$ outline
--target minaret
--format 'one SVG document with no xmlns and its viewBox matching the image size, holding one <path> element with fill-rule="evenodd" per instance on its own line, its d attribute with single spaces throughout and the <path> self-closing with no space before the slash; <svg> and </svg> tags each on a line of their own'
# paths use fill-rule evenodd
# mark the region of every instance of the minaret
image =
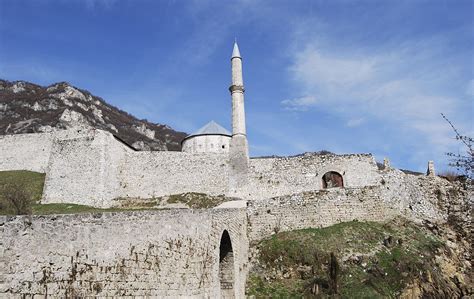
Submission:
<svg viewBox="0 0 474 299">
<path fill-rule="evenodd" d="M 232 83 L 229 89 L 231 93 L 232 101 L 232 138 L 230 142 L 229 156 L 230 160 L 230 169 L 229 176 L 230 190 L 236 192 L 242 187 L 247 184 L 247 178 L 249 158 L 248 151 L 248 145 L 246 131 L 244 104 L 244 90 L 242 72 L 242 60 L 237 43 L 236 41 L 234 44 L 231 60 L 232 74 Z"/>
<path fill-rule="evenodd" d="M 231 93 L 232 99 L 232 132 L 233 136 L 242 135 L 246 138 L 245 114 L 244 107 L 244 91 L 242 71 L 242 60 L 238 46 L 235 41 L 231 59 L 232 73 L 232 83 L 229 89 Z"/>
</svg>

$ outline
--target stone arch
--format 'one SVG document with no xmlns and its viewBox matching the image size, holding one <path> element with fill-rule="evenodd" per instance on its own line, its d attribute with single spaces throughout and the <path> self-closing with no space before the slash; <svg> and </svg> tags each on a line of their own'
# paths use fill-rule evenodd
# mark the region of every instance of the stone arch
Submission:
<svg viewBox="0 0 474 299">
<path fill-rule="evenodd" d="M 234 260 L 232 244 L 228 231 L 224 230 L 221 237 L 219 251 L 219 277 L 221 293 L 221 298 L 235 298 L 234 289 L 234 282 L 235 278 L 234 271 Z"/>
<path fill-rule="evenodd" d="M 325 173 L 322 177 L 323 187 L 325 189 L 327 188 L 344 187 L 343 176 L 339 173 L 334 171 L 330 171 Z"/>
</svg>

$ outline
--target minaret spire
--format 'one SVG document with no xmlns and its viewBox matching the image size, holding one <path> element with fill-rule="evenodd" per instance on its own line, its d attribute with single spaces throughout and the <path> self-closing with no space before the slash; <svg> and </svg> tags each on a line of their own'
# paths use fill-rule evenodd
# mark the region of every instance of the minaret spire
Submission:
<svg viewBox="0 0 474 299">
<path fill-rule="evenodd" d="M 229 175 L 229 183 L 230 191 L 234 192 L 235 195 L 238 195 L 242 189 L 247 183 L 248 179 L 248 166 L 249 160 L 248 149 L 248 145 L 246 133 L 246 128 L 244 102 L 244 92 L 245 92 L 242 73 L 242 59 L 238 45 L 235 40 L 234 43 L 231 60 L 232 74 L 232 82 L 229 88 L 232 99 L 232 138 L 230 142 L 229 155 L 230 164 Z"/>
<path fill-rule="evenodd" d="M 236 40 L 235 38 L 234 45 L 232 55 L 231 59 L 232 58 L 241 58 L 241 57 L 238 45 Z"/>
</svg>

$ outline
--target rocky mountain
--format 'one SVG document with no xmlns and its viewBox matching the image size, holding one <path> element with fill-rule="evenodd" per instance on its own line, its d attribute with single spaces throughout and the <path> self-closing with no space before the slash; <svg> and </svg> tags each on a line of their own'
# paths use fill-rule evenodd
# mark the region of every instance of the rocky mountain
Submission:
<svg viewBox="0 0 474 299">
<path fill-rule="evenodd" d="M 107 103 L 101 98 L 93 95 L 89 92 L 75 87 L 65 82 L 57 83 L 45 87 L 22 81 L 11 82 L 4 80 L 0 80 L 0 134 L 15 134 L 41 132 L 47 132 L 75 127 L 91 127 L 108 131 L 138 150 L 163 150 L 178 151 L 182 148 L 180 142 L 187 135 L 182 132 L 178 132 L 166 125 L 152 123 L 145 120 L 140 120 L 129 114 Z"/>
</svg>

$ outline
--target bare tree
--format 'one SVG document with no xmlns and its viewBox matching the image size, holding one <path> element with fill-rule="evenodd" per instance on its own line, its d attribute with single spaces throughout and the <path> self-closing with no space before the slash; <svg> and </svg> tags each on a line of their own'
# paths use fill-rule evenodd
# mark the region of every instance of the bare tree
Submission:
<svg viewBox="0 0 474 299">
<path fill-rule="evenodd" d="M 474 140 L 473 138 L 465 135 L 460 134 L 459 132 L 450 120 L 441 112 L 442 117 L 447 121 L 453 130 L 455 134 L 455 139 L 461 142 L 465 148 L 465 153 L 455 153 L 449 152 L 445 154 L 450 157 L 450 161 L 449 165 L 455 168 L 459 172 L 465 175 L 468 179 L 472 180 L 474 177 L 474 147 L 473 149 Z"/>
</svg>

